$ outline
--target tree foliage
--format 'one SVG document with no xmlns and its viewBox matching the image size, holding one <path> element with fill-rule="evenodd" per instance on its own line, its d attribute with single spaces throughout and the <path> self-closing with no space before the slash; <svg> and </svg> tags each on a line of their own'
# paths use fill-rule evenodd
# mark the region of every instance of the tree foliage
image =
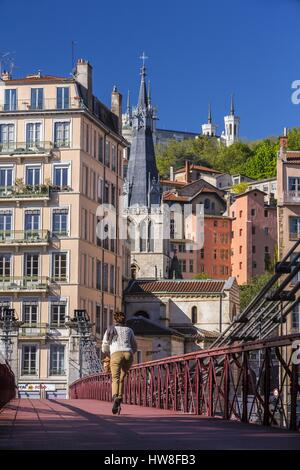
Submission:
<svg viewBox="0 0 300 470">
<path fill-rule="evenodd" d="M 249 185 L 249 183 L 247 182 L 242 182 L 238 184 L 237 184 L 232 187 L 232 191 L 237 194 L 239 194 L 244 193 L 247 189 Z"/>
<path fill-rule="evenodd" d="M 241 285 L 240 288 L 240 311 L 242 312 L 259 292 L 273 274 L 273 272 L 269 271 L 262 274 L 263 275 L 253 277 L 250 283 L 249 284 Z"/>
<path fill-rule="evenodd" d="M 278 138 L 268 138 L 263 140 L 250 143 L 237 142 L 228 147 L 221 143 L 215 138 L 210 138 L 206 136 L 200 136 L 196 139 L 191 139 L 179 142 L 174 140 L 169 142 L 167 146 L 160 145 L 156 147 L 156 157 L 158 169 L 161 176 L 167 178 L 169 175 L 170 165 L 177 169 L 183 166 L 186 159 L 192 163 L 203 165 L 225 173 L 236 174 L 242 174 L 254 179 L 263 179 L 276 176 L 276 163 L 279 146 Z M 289 137 L 291 136 L 291 147 L 300 149 L 300 128 L 290 130 Z"/>
<path fill-rule="evenodd" d="M 288 149 L 291 150 L 300 150 L 300 127 L 296 127 L 289 130 L 288 135 Z"/>
</svg>

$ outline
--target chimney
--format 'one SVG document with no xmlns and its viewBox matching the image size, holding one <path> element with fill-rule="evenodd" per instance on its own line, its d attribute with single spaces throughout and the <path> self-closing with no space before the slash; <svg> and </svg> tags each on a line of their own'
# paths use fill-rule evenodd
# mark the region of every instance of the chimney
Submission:
<svg viewBox="0 0 300 470">
<path fill-rule="evenodd" d="M 287 128 L 285 127 L 283 132 L 283 136 L 280 136 L 280 140 L 279 138 L 280 144 L 280 151 L 284 153 L 286 152 L 288 141 L 288 137 Z"/>
<path fill-rule="evenodd" d="M 1 74 L 1 78 L 3 81 L 7 81 L 12 79 L 11 73 L 5 70 L 3 70 L 3 72 Z"/>
<path fill-rule="evenodd" d="M 111 110 L 118 118 L 118 127 L 119 133 L 121 136 L 122 132 L 122 96 L 118 91 L 116 86 L 114 86 L 113 89 L 111 97 Z"/>
<path fill-rule="evenodd" d="M 87 104 L 89 109 L 92 109 L 93 94 L 92 85 L 92 67 L 89 62 L 83 59 L 78 59 L 76 66 L 76 80 L 84 89 L 84 98 L 86 98 Z"/>
<path fill-rule="evenodd" d="M 172 166 L 170 166 L 170 181 L 174 181 L 174 167 Z"/>
<path fill-rule="evenodd" d="M 185 177 L 186 183 L 189 183 L 190 181 L 190 163 L 187 159 L 185 162 Z"/>
</svg>

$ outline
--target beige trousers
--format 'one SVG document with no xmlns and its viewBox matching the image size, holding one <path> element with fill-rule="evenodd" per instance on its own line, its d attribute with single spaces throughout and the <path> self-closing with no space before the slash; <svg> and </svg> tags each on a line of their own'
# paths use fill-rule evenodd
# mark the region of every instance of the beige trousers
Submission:
<svg viewBox="0 0 300 470">
<path fill-rule="evenodd" d="M 112 396 L 116 395 L 121 398 L 122 398 L 124 387 L 124 380 L 132 364 L 133 360 L 133 354 L 130 352 L 116 352 L 111 355 L 110 361 L 110 365 L 112 378 Z"/>
</svg>

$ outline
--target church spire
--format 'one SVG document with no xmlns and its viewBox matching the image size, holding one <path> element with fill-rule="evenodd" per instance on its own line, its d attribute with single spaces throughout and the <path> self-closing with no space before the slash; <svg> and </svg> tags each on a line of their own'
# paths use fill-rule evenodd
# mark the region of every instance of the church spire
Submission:
<svg viewBox="0 0 300 470">
<path fill-rule="evenodd" d="M 148 80 L 148 106 L 152 105 L 151 104 L 151 93 L 150 84 L 150 80 Z"/>
<path fill-rule="evenodd" d="M 234 106 L 233 94 L 231 94 L 230 110 L 230 115 L 233 116 L 234 116 L 235 113 Z"/>
<path fill-rule="evenodd" d="M 211 103 L 209 103 L 208 110 L 208 124 L 211 124 L 212 122 L 212 116 L 211 107 Z"/>
</svg>

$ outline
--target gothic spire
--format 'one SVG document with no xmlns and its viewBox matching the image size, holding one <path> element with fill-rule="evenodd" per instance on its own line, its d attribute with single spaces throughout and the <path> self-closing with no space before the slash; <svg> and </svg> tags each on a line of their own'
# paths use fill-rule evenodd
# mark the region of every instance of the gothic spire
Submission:
<svg viewBox="0 0 300 470">
<path fill-rule="evenodd" d="M 144 65 L 143 65 L 141 69 L 140 76 L 141 74 L 141 79 L 139 95 L 138 104 L 138 108 L 144 109 L 147 108 L 147 93 L 145 79 L 146 73 L 146 69 Z"/>
<path fill-rule="evenodd" d="M 148 80 L 148 106 L 152 105 L 151 104 L 151 93 L 150 84 L 150 80 Z"/>
</svg>

